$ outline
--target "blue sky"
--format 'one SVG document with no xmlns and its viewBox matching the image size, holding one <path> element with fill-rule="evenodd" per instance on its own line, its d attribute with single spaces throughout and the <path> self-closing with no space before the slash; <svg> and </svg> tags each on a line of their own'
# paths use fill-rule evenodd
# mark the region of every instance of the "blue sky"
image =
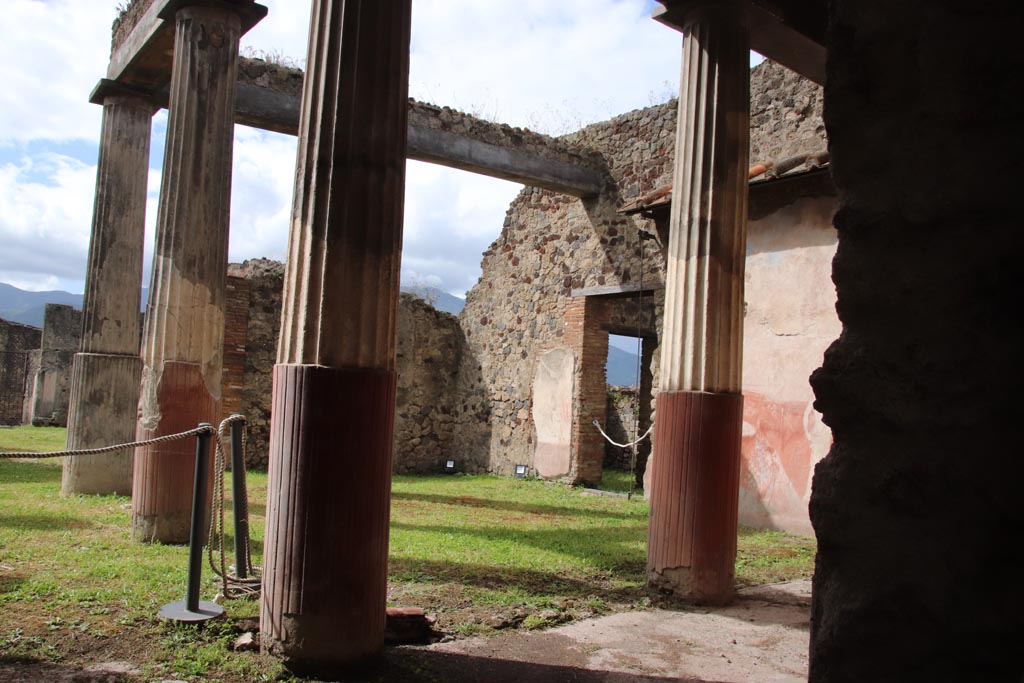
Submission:
<svg viewBox="0 0 1024 683">
<path fill-rule="evenodd" d="M 681 36 L 649 19 L 652 0 L 415 0 L 409 95 L 509 124 L 557 134 L 665 99 L 676 90 Z M 0 56 L 5 84 L 0 100 L 0 280 L 27 289 L 82 291 L 88 246 L 101 108 L 87 102 L 88 94 L 105 70 L 116 0 L 5 0 L 5 20 L 0 27 Z M 498 236 L 507 206 L 522 186 L 412 161 L 408 166 L 403 279 L 462 295 L 477 280 L 481 253 Z M 295 139 L 236 125 L 233 180 L 230 258 L 234 261 L 261 256 L 282 259 L 286 246 L 295 152 Z M 304 63 L 309 0 L 264 0 L 270 14 L 243 39 L 243 52 L 279 54 Z M 154 116 L 147 212 L 147 280 L 163 150 L 166 115 Z"/>
</svg>

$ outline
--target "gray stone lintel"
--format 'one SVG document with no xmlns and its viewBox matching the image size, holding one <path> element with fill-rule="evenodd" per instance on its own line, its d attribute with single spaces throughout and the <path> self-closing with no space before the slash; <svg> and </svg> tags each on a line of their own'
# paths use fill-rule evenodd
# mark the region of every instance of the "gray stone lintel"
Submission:
<svg viewBox="0 0 1024 683">
<path fill-rule="evenodd" d="M 587 197 L 599 194 L 606 180 L 606 174 L 599 170 L 575 164 L 555 156 L 548 157 L 482 141 L 469 136 L 410 124 L 408 128 L 408 158 L 437 164 L 543 188 L 578 197 Z M 236 92 L 236 123 L 290 135 L 297 135 L 300 115 L 300 98 L 264 87 L 239 82 Z M 166 93 L 158 97 L 160 106 L 167 106 Z"/>
<path fill-rule="evenodd" d="M 174 17 L 176 11 L 184 7 L 197 5 L 227 7 L 236 10 L 241 17 L 242 36 L 267 14 L 267 7 L 248 0 L 155 0 L 140 18 L 122 43 L 112 52 L 107 72 L 107 79 L 153 92 L 166 86 L 170 79 L 170 66 L 173 56 L 175 24 Z"/>
<path fill-rule="evenodd" d="M 573 289 L 570 293 L 572 297 L 593 297 L 616 298 L 623 298 L 635 296 L 639 293 L 643 295 L 651 294 L 658 290 L 664 289 L 664 285 L 658 281 L 653 283 L 645 284 L 642 288 L 638 283 L 619 285 L 596 286 L 577 289 Z"/>
<path fill-rule="evenodd" d="M 587 197 L 599 194 L 604 184 L 605 175 L 592 169 L 575 165 L 559 159 L 550 158 L 484 142 L 460 134 L 409 125 L 408 131 L 408 158 L 434 163 L 555 191 L 577 197 Z"/>
<path fill-rule="evenodd" d="M 751 49 L 820 85 L 825 85 L 825 31 L 827 24 L 826 0 L 750 0 L 750 33 Z M 686 15 L 693 9 L 701 5 L 715 4 L 706 0 L 657 0 L 661 3 L 652 10 L 652 18 L 669 27 L 682 31 Z"/>
</svg>

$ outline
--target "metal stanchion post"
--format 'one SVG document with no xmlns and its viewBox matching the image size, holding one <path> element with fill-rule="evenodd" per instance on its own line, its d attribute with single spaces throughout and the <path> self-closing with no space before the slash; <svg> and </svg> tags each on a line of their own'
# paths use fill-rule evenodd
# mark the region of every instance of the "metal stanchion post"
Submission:
<svg viewBox="0 0 1024 683">
<path fill-rule="evenodd" d="M 212 602 L 200 601 L 199 597 L 203 556 L 202 552 L 205 511 L 209 468 L 209 451 L 212 429 L 210 423 L 200 423 L 199 428 L 208 428 L 197 436 L 197 443 L 193 502 L 192 506 L 189 551 L 189 565 L 187 583 L 186 600 L 165 604 L 158 613 L 163 618 L 183 622 L 201 622 L 221 616 L 224 612 L 224 608 Z"/>
<path fill-rule="evenodd" d="M 248 578 L 249 564 L 246 542 L 248 537 L 247 518 L 245 514 L 247 498 L 243 444 L 243 431 L 245 426 L 242 421 L 231 422 L 232 490 L 233 494 L 234 540 L 236 571 L 237 577 L 241 579 Z"/>
</svg>

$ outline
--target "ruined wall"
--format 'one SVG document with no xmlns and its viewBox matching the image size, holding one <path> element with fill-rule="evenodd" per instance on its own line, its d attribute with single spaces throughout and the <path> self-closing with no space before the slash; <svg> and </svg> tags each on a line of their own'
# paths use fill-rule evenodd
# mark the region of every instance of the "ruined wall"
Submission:
<svg viewBox="0 0 1024 683">
<path fill-rule="evenodd" d="M 38 328 L 0 319 L 0 425 L 17 425 L 23 422 L 24 390 L 28 377 L 30 352 L 40 347 L 42 331 Z"/>
<path fill-rule="evenodd" d="M 486 468 L 486 446 L 488 442 L 488 415 L 479 363 L 469 352 L 464 335 L 456 317 L 433 307 L 412 294 L 402 293 L 399 301 L 397 362 L 398 378 L 396 401 L 394 469 L 396 473 L 426 473 L 442 471 L 446 459 L 455 460 L 458 471 L 479 472 Z"/>
<path fill-rule="evenodd" d="M 455 459 L 460 471 L 481 471 L 486 465 L 484 456 L 489 436 L 489 423 L 479 364 L 469 351 L 456 318 L 433 308 L 412 295 L 401 294 L 398 312 L 398 372 L 394 472 L 440 472 L 446 459 Z M 227 403 L 236 402 L 248 419 L 247 464 L 258 469 L 267 467 L 273 368 L 279 332 L 284 265 L 268 259 L 255 259 L 229 266 L 229 289 L 225 351 L 225 381 L 223 390 Z M 242 372 L 240 388 L 231 378 Z M 238 353 L 238 345 L 243 344 L 244 354 Z"/>
<path fill-rule="evenodd" d="M 627 114 L 587 128 L 565 139 L 602 152 L 614 181 L 599 198 L 583 201 L 545 190 L 526 188 L 511 205 L 500 236 L 484 253 L 482 263 L 483 276 L 469 293 L 461 318 L 469 342 L 479 356 L 490 395 L 492 420 L 489 469 L 509 474 L 514 463 L 533 464 L 537 435 L 532 389 L 540 360 L 549 351 L 561 350 L 580 361 L 569 340 L 565 338 L 567 307 L 573 289 L 637 283 L 642 252 L 649 283 L 661 280 L 661 256 L 655 243 L 638 244 L 637 227 L 649 221 L 618 215 L 617 208 L 625 199 L 671 180 L 671 153 L 676 112 L 674 102 Z M 577 396 L 570 410 L 579 418 Z"/>
<path fill-rule="evenodd" d="M 267 467 L 273 366 L 275 362 L 280 323 L 284 264 L 267 259 L 252 259 L 240 264 L 230 264 L 228 268 L 229 279 L 239 279 L 247 282 L 247 304 L 245 312 L 244 361 L 242 391 L 239 401 L 239 411 L 247 417 L 247 465 L 262 469 Z"/>
<path fill-rule="evenodd" d="M 82 312 L 70 306 L 57 304 L 46 304 L 44 314 L 44 326 L 42 331 L 39 360 L 32 391 L 32 406 L 31 423 L 37 426 L 66 426 L 70 388 L 70 377 L 74 355 L 79 349 L 82 331 Z"/>
<path fill-rule="evenodd" d="M 817 406 L 834 435 L 834 445 L 815 471 L 810 511 L 819 544 L 813 586 L 810 659 L 810 681 L 1021 681 L 1024 671 L 1018 648 L 1024 628 L 1024 544 L 1024 507 L 1020 506 L 1024 466 L 1020 444 L 1020 356 L 1024 341 L 1018 284 L 1024 236 L 1020 226 L 1019 149 L 1024 59 L 1018 45 L 1021 5 L 1001 0 L 976 5 L 928 0 L 882 3 L 834 0 L 830 4 L 826 106 L 833 171 L 841 205 L 835 219 L 839 242 L 833 269 L 842 334 L 812 378 Z"/>
<path fill-rule="evenodd" d="M 807 508 L 811 489 L 811 472 L 831 446 L 831 434 L 814 409 L 809 377 L 820 364 L 826 347 L 839 336 L 840 326 L 835 310 L 835 292 L 830 282 L 832 260 L 836 247 L 836 235 L 831 223 L 837 205 L 827 171 L 812 175 L 751 186 L 746 266 L 743 376 L 744 412 L 739 522 L 749 526 L 780 529 L 808 535 L 812 534 Z"/>
<path fill-rule="evenodd" d="M 579 355 L 566 337 L 567 308 L 573 289 L 602 286 L 639 284 L 642 266 L 645 285 L 658 289 L 654 304 L 659 321 L 663 298 L 664 255 L 656 239 L 639 243 L 638 228 L 655 231 L 651 220 L 620 215 L 616 209 L 630 199 L 672 183 L 676 101 L 625 114 L 561 138 L 603 155 L 613 181 L 599 197 L 584 201 L 543 190 L 526 188 L 509 207 L 501 234 L 482 256 L 482 278 L 469 293 L 461 318 L 468 340 L 480 358 L 491 404 L 492 426 L 489 466 L 492 471 L 508 473 L 515 462 L 533 464 L 538 432 L 534 417 L 533 386 L 540 359 L 554 349 L 566 349 L 580 363 Z M 824 149 L 820 88 L 789 74 L 785 69 L 766 61 L 752 71 L 752 160 L 767 160 Z M 582 434 L 590 419 L 581 419 L 581 396 L 575 396 L 571 408 L 577 433 Z M 659 322 L 654 324 L 650 351 L 656 360 Z M 656 393 L 657 369 L 652 377 Z"/>
</svg>

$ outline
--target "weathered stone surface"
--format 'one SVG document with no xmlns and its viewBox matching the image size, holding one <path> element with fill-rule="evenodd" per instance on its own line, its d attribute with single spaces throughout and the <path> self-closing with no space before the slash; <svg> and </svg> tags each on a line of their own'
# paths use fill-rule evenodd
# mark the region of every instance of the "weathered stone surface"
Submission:
<svg viewBox="0 0 1024 683">
<path fill-rule="evenodd" d="M 1019 576 L 1024 557 L 1024 508 L 1020 503 L 1024 466 L 1020 446 L 1020 354 L 1024 344 L 1018 284 L 1024 235 L 1020 228 L 1019 183 L 1022 60 L 1019 45 L 1020 5 L 1002 0 L 978 6 L 920 0 L 881 4 L 834 0 L 831 10 L 826 117 L 841 208 L 834 219 L 840 240 L 833 269 L 842 332 L 812 380 L 819 410 L 834 436 L 834 446 L 815 470 L 810 513 L 818 539 L 811 622 L 810 681 L 1019 681 L 1024 670 L 1017 650 L 1024 627 L 1024 585 Z"/>
<path fill-rule="evenodd" d="M 535 447 L 535 426 L 520 413 L 531 409 L 531 384 L 539 355 L 551 348 L 564 346 L 566 303 L 575 288 L 641 284 L 658 291 L 644 298 L 643 313 L 637 311 L 636 297 L 623 297 L 613 309 L 608 331 L 634 335 L 639 324 L 645 336 L 644 355 L 649 354 L 655 394 L 659 383 L 660 321 L 664 297 L 664 243 L 654 239 L 638 244 L 637 229 L 656 232 L 653 221 L 619 215 L 615 209 L 626 200 L 671 183 L 678 102 L 674 101 L 630 112 L 561 138 L 566 142 L 602 154 L 614 183 L 602 196 L 585 202 L 543 190 L 526 187 L 509 208 L 501 234 L 482 256 L 483 277 L 469 293 L 460 319 L 474 354 L 480 359 L 490 410 L 489 470 L 508 471 L 513 463 L 531 463 Z M 766 61 L 751 71 L 752 106 L 757 110 L 751 124 L 751 160 L 764 153 L 772 159 L 826 147 L 820 128 L 820 88 L 791 76 L 781 67 Z M 799 136 L 791 134 L 788 122 L 797 120 L 796 106 L 806 97 L 815 103 L 805 114 Z M 809 137 L 810 129 L 819 132 L 816 139 Z"/>
<path fill-rule="evenodd" d="M 30 356 L 32 351 L 39 349 L 43 331 L 31 326 L 0 319 L 0 425 L 17 425 L 22 423 L 25 400 L 25 386 L 30 373 Z"/>
<path fill-rule="evenodd" d="M 174 433 L 217 418 L 221 393 L 225 289 L 230 198 L 234 103 L 240 18 L 228 5 L 188 6 L 177 11 L 166 152 L 162 177 L 152 281 L 142 347 L 144 366 L 140 393 L 138 435 L 142 439 Z M 139 539 L 182 543 L 187 540 L 195 455 L 192 441 L 179 441 L 157 447 L 141 447 L 136 453 L 133 493 L 133 533 Z"/>
<path fill-rule="evenodd" d="M 72 374 L 72 398 L 69 411 L 67 449 L 87 449 L 134 441 L 139 388 L 141 376 L 141 360 L 138 355 L 77 353 L 74 359 Z M 110 453 L 69 457 L 64 459 L 61 491 L 63 495 L 86 494 L 102 494 L 131 495 L 134 453 L 131 449 Z"/>
<path fill-rule="evenodd" d="M 38 366 L 34 376 L 31 400 L 31 423 L 37 426 L 66 426 L 68 411 L 72 362 L 74 353 L 78 348 L 81 335 L 82 312 L 70 306 L 48 303 L 45 307 L 43 328 Z"/>
<path fill-rule="evenodd" d="M 139 318 L 151 121 L 154 107 L 139 97 L 107 96 L 103 103 L 103 121 L 83 308 L 80 353 L 76 355 L 72 375 L 67 442 L 68 449 L 94 448 L 133 440 L 139 392 L 141 362 L 139 358 L 140 337 Z M 61 494 L 129 494 L 132 483 L 132 452 L 65 458 Z"/>
<path fill-rule="evenodd" d="M 373 0 L 313 0 L 296 167 L 296 182 L 286 268 L 281 331 L 275 368 L 263 590 L 260 603 L 261 647 L 279 656 L 297 673 L 331 678 L 376 656 L 383 645 L 396 381 L 397 311 L 403 225 L 411 0 L 380 4 Z"/>
</svg>

